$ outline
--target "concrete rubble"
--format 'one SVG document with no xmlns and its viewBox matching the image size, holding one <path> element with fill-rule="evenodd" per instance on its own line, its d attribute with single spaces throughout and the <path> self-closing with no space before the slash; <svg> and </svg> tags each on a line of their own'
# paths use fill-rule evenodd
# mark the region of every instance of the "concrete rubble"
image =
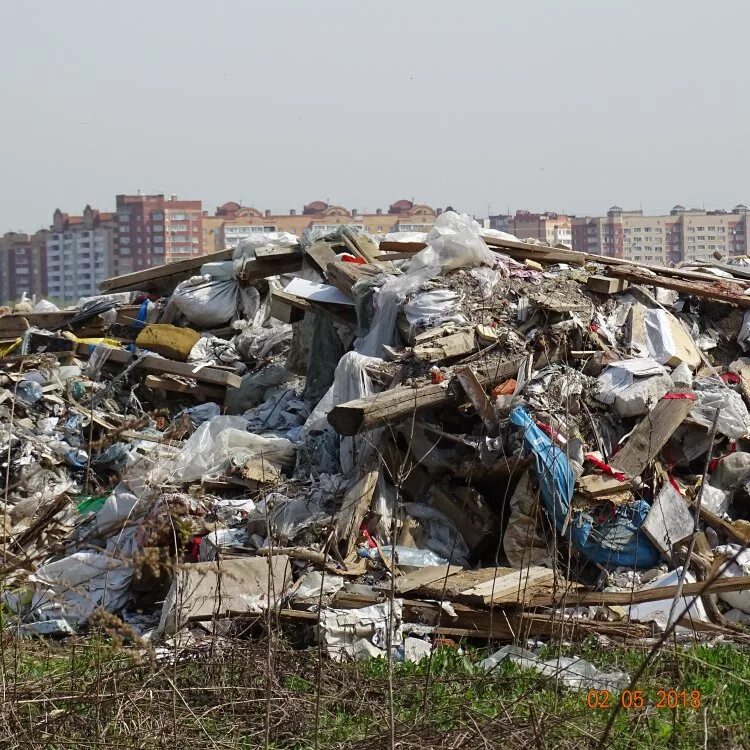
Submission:
<svg viewBox="0 0 750 750">
<path fill-rule="evenodd" d="M 71 309 L 6 309 L 0 319 L 0 453 L 4 470 L 2 607 L 19 635 L 68 637 L 88 630 L 99 611 L 114 613 L 156 643 L 173 637 L 208 638 L 246 621 L 302 630 L 336 660 L 387 655 L 416 660 L 430 654 L 431 643 L 476 638 L 501 642 L 557 637 L 650 638 L 674 624 L 680 637 L 747 640 L 750 615 L 750 267 L 733 257 L 717 278 L 710 267 L 658 268 L 557 248 L 481 228 L 466 216 L 445 212 L 428 235 L 372 237 L 350 226 L 312 236 L 259 235 L 230 250 L 103 281 L 102 294 Z M 506 656 L 527 663 L 531 652 L 507 649 L 488 660 L 487 669 Z M 571 680 L 596 682 L 602 675 L 573 670 Z"/>
</svg>

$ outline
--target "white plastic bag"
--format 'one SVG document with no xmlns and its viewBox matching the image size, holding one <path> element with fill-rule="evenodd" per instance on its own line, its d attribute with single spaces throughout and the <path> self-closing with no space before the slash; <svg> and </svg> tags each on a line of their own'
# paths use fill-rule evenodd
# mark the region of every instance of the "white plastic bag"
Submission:
<svg viewBox="0 0 750 750">
<path fill-rule="evenodd" d="M 239 301 L 239 285 L 235 279 L 222 279 L 212 280 L 208 277 L 197 276 L 180 283 L 173 292 L 172 299 L 178 308 L 188 319 L 191 323 L 201 328 L 209 328 L 218 327 L 228 322 L 237 312 Z"/>
<path fill-rule="evenodd" d="M 468 215 L 447 211 L 439 216 L 427 238 L 428 247 L 418 253 L 412 260 L 407 271 L 411 274 L 420 269 L 431 268 L 441 274 L 454 269 L 484 265 L 494 268 L 495 256 L 480 236 L 481 226 Z"/>
<path fill-rule="evenodd" d="M 720 575 L 723 578 L 733 578 L 745 576 L 750 576 L 750 549 L 746 548 L 742 550 L 735 561 L 731 563 L 723 563 Z M 750 615 L 750 588 L 739 592 L 718 593 L 719 598 L 731 606 Z M 741 549 L 736 543 L 717 547 L 714 551 L 715 555 L 723 555 L 731 558 Z"/>
<path fill-rule="evenodd" d="M 690 417 L 699 424 L 706 427 L 711 427 L 716 408 L 720 409 L 717 425 L 717 431 L 733 440 L 742 437 L 750 432 L 750 416 L 741 395 L 726 386 L 719 378 L 696 378 L 694 384 L 696 403 L 690 413 Z"/>
<path fill-rule="evenodd" d="M 240 417 L 230 416 L 221 416 L 201 425 L 185 444 L 172 465 L 171 472 L 175 478 L 184 482 L 199 481 L 202 477 L 222 470 L 234 455 L 250 453 L 279 466 L 290 466 L 294 464 L 295 452 L 293 444 L 284 438 L 266 437 L 247 432 L 248 421 Z"/>
</svg>

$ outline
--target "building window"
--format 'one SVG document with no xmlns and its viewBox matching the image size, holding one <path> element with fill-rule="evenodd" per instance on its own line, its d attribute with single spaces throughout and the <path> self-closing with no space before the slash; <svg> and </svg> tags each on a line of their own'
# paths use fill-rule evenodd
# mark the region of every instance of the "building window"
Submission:
<svg viewBox="0 0 750 750">
<path fill-rule="evenodd" d="M 187 215 L 184 213 L 168 213 L 166 217 L 172 220 L 172 221 L 179 220 L 183 221 L 187 219 Z"/>
</svg>

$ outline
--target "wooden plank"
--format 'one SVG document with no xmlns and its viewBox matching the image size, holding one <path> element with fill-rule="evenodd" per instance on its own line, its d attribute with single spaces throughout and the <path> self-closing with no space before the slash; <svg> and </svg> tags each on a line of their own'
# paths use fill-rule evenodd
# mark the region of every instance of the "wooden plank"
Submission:
<svg viewBox="0 0 750 750">
<path fill-rule="evenodd" d="M 463 596 L 480 598 L 486 604 L 522 602 L 528 590 L 537 586 L 549 584 L 554 580 L 555 574 L 552 569 L 539 566 L 532 566 L 501 575 L 473 588 L 463 592 Z"/>
<path fill-rule="evenodd" d="M 470 367 L 456 368 L 455 373 L 456 377 L 482 420 L 491 437 L 498 434 L 500 426 L 499 420 L 489 399 L 478 379 Z"/>
<path fill-rule="evenodd" d="M 318 240 L 309 248 L 305 251 L 305 256 L 310 263 L 318 272 L 324 280 L 327 280 L 327 268 L 329 263 L 337 261 L 337 255 L 329 243 L 323 240 Z"/>
<path fill-rule="evenodd" d="M 441 584 L 446 578 L 459 573 L 463 570 L 460 566 L 446 564 L 437 566 L 428 566 L 407 574 L 398 578 L 396 582 L 396 593 L 401 594 L 433 584 Z M 390 585 L 387 581 L 383 586 L 384 589 L 389 589 Z"/>
<path fill-rule="evenodd" d="M 624 447 L 614 456 L 610 463 L 613 468 L 632 477 L 639 476 L 653 460 L 677 428 L 687 417 L 695 402 L 689 398 L 662 398 L 656 405 L 641 421 L 630 436 Z"/>
<path fill-rule="evenodd" d="M 612 495 L 618 493 L 625 493 L 630 491 L 631 487 L 629 482 L 622 482 L 613 477 L 605 475 L 587 475 L 579 478 L 576 482 L 576 490 L 584 494 L 594 498 Z"/>
<path fill-rule="evenodd" d="M 334 407 L 328 414 L 328 421 L 340 435 L 354 435 L 361 431 L 369 430 L 381 425 L 399 421 L 406 416 L 425 408 L 443 406 L 456 403 L 455 393 L 439 384 L 428 384 L 420 386 L 402 386 L 376 394 L 372 396 L 348 402 Z M 477 379 L 481 387 L 493 385 L 517 373 L 526 357 L 519 357 L 476 371 Z"/>
<path fill-rule="evenodd" d="M 240 283 L 247 283 L 282 274 L 298 271 L 302 268 L 303 257 L 300 248 L 294 247 L 274 248 L 276 252 L 263 257 L 244 259 L 241 264 L 237 264 L 236 277 Z"/>
<path fill-rule="evenodd" d="M 412 350 L 414 357 L 425 362 L 435 363 L 448 361 L 459 357 L 463 357 L 475 352 L 477 348 L 473 330 L 465 330 L 415 345 Z"/>
<path fill-rule="evenodd" d="M 163 390 L 178 393 L 202 396 L 210 400 L 223 402 L 226 395 L 226 389 L 224 388 L 198 384 L 192 385 L 176 380 L 167 376 L 161 377 L 153 375 L 147 375 L 144 381 L 144 385 L 149 388 Z"/>
<path fill-rule="evenodd" d="M 99 288 L 104 292 L 132 290 L 140 290 L 147 291 L 154 283 L 167 278 L 173 280 L 178 277 L 187 278 L 196 273 L 204 263 L 231 260 L 233 251 L 230 249 L 205 255 L 185 259 L 106 279 L 99 283 Z"/>
<path fill-rule="evenodd" d="M 306 311 L 313 309 L 308 301 L 280 290 L 273 290 L 271 297 L 271 315 L 272 317 L 285 323 L 292 323 L 297 322 L 303 319 Z"/>
<path fill-rule="evenodd" d="M 226 387 L 239 387 L 242 379 L 236 372 L 231 372 L 214 367 L 207 367 L 197 368 L 194 364 L 181 362 L 165 359 L 151 355 L 146 355 L 134 368 L 141 369 L 160 374 L 171 374 Z M 129 365 L 135 359 L 135 355 L 125 350 L 111 349 L 105 364 Z M 88 358 L 91 354 L 94 348 L 87 344 L 77 344 L 76 355 Z"/>
<path fill-rule="evenodd" d="M 694 521 L 688 505 L 680 493 L 667 482 L 663 486 L 654 500 L 641 528 L 651 541 L 667 560 L 671 560 L 671 552 L 673 545 L 687 538 L 694 532 Z"/>
<path fill-rule="evenodd" d="M 737 282 L 726 280 L 721 280 L 716 277 L 711 277 L 713 281 L 689 281 L 668 277 L 662 273 L 653 275 L 633 267 L 611 268 L 607 273 L 634 283 L 675 290 L 683 294 L 693 295 L 702 298 L 724 301 L 745 308 L 750 308 L 750 296 L 743 294 L 745 287 Z"/>
<path fill-rule="evenodd" d="M 566 602 L 567 606 L 624 606 L 648 602 L 673 599 L 678 592 L 678 585 L 619 592 L 579 592 L 569 595 Z M 750 589 L 750 576 L 719 578 L 710 582 L 706 587 L 706 581 L 684 584 L 682 591 L 683 596 L 694 596 L 703 593 L 722 593 L 741 591 Z M 530 605 L 539 607 L 554 606 L 559 602 L 559 598 L 548 594 L 542 594 L 531 598 Z"/>
</svg>

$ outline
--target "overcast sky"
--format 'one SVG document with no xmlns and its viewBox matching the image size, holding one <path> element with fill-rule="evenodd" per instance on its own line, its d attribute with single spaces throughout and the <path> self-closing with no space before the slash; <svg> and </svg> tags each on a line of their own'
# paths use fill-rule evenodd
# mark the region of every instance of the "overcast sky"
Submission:
<svg viewBox="0 0 750 750">
<path fill-rule="evenodd" d="M 368 212 L 404 197 L 436 206 L 449 205 L 479 215 L 519 208 L 602 214 L 612 204 L 662 213 L 676 203 L 713 208 L 749 202 L 747 47 L 750 5 L 742 0 L 707 3 L 703 0 L 527 0 L 523 2 L 416 0 L 286 1 L 130 0 L 126 2 L 0 0 L 0 112 L 0 230 L 33 230 L 50 223 L 54 208 L 79 213 L 85 204 L 111 211 L 116 192 L 161 192 L 202 199 L 209 210 L 228 199 L 280 213 L 318 198 Z"/>
</svg>

